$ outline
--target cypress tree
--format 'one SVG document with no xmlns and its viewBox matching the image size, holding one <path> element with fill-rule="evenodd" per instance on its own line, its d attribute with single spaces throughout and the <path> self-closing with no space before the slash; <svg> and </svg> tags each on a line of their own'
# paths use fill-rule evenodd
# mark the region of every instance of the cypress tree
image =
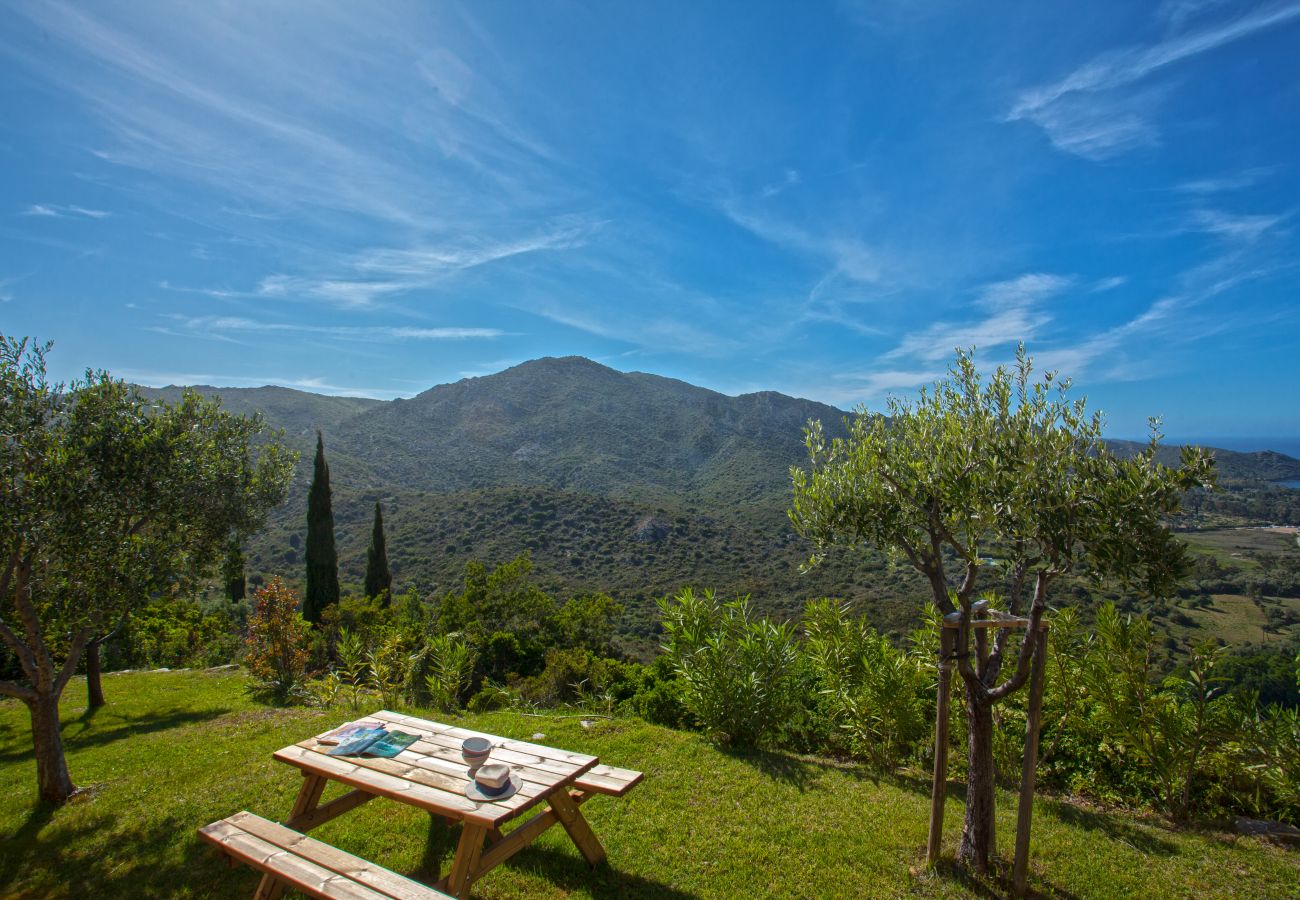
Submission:
<svg viewBox="0 0 1300 900">
<path fill-rule="evenodd" d="M 314 465 L 314 473 L 307 504 L 307 534 L 305 551 L 306 571 L 306 587 L 303 605 L 303 617 L 313 624 L 319 623 L 324 608 L 339 601 L 339 589 L 329 473 L 324 454 L 322 434 L 318 431 L 318 442 Z"/>
<path fill-rule="evenodd" d="M 367 556 L 367 564 L 365 578 L 365 594 L 370 597 L 377 597 L 386 592 L 384 602 L 385 606 L 389 602 L 391 590 L 392 578 L 386 551 L 386 544 L 380 503 L 376 500 L 371 541 Z"/>
</svg>

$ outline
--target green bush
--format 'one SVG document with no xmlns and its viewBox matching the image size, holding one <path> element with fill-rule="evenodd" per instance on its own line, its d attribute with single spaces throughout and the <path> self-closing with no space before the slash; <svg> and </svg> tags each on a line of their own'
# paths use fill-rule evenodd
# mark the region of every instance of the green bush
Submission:
<svg viewBox="0 0 1300 900">
<path fill-rule="evenodd" d="M 299 611 L 299 597 L 276 577 L 266 586 L 255 591 L 253 612 L 248 621 L 249 634 L 247 639 L 246 664 L 257 681 L 254 691 L 279 703 L 292 699 L 305 680 L 309 651 L 309 627 Z"/>
<path fill-rule="evenodd" d="M 799 712 L 793 676 L 798 658 L 794 633 L 791 626 L 753 617 L 746 597 L 720 604 L 709 590 L 699 597 L 688 587 L 673 598 L 659 601 L 665 635 L 664 649 L 675 670 L 685 683 L 685 704 L 709 734 L 721 743 L 737 746 L 753 746 L 777 742 Z"/>
<path fill-rule="evenodd" d="M 872 762 L 877 768 L 892 769 L 913 752 L 927 734 L 933 666 L 927 667 L 919 657 L 897 648 L 870 626 L 865 618 L 851 619 L 845 606 L 826 599 L 809 602 L 802 622 L 806 635 L 804 649 L 823 700 L 821 707 L 833 726 L 845 733 L 849 752 Z"/>
<path fill-rule="evenodd" d="M 417 656 L 417 669 L 422 675 L 421 680 L 430 704 L 443 711 L 450 712 L 460 709 L 460 700 L 470 686 L 477 655 L 460 634 L 436 635 L 428 641 Z"/>
<path fill-rule="evenodd" d="M 698 724 L 690 714 L 685 702 L 686 684 L 674 670 L 668 656 L 660 653 L 650 665 L 637 667 L 637 680 L 632 696 L 621 704 L 619 712 L 638 716 L 648 722 L 675 728 L 694 727 Z"/>
<path fill-rule="evenodd" d="M 468 710 L 473 713 L 494 711 L 511 707 L 518 701 L 518 696 L 506 687 L 497 684 L 487 683 L 469 700 L 467 706 Z"/>
<path fill-rule="evenodd" d="M 545 667 L 540 674 L 519 681 L 517 685 L 520 696 L 526 702 L 539 706 L 576 705 L 586 708 L 599 707 L 609 714 L 621 703 L 632 697 L 640 683 L 640 666 L 598 656 L 589 649 L 569 649 L 554 649 L 547 652 Z"/>
<path fill-rule="evenodd" d="M 239 659 L 242 653 L 241 629 L 248 606 L 224 600 L 205 603 L 186 598 L 159 600 L 135 611 L 114 638 L 105 645 L 104 666 L 108 670 L 134 667 L 159 668 L 204 667 L 225 664 Z"/>
</svg>

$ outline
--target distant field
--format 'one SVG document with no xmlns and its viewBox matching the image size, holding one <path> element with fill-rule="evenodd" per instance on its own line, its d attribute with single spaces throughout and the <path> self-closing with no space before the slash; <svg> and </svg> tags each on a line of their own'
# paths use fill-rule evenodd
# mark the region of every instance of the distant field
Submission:
<svg viewBox="0 0 1300 900">
<path fill-rule="evenodd" d="M 1253 643 L 1276 643 L 1285 640 L 1283 635 L 1265 632 L 1263 628 L 1267 621 L 1265 614 L 1248 596 L 1241 595 L 1215 594 L 1210 608 L 1186 610 L 1188 616 L 1195 620 L 1198 628 L 1185 630 L 1193 640 L 1218 637 L 1231 645 Z M 1290 598 L 1277 598 L 1275 601 L 1300 613 L 1300 599 Z"/>
<path fill-rule="evenodd" d="M 1224 562 L 1231 560 L 1242 565 L 1255 565 L 1253 561 L 1245 557 L 1247 553 L 1264 553 L 1300 556 L 1296 534 L 1283 531 L 1254 528 L 1227 528 L 1214 530 L 1186 533 L 1179 535 L 1195 549 L 1213 556 Z"/>
</svg>

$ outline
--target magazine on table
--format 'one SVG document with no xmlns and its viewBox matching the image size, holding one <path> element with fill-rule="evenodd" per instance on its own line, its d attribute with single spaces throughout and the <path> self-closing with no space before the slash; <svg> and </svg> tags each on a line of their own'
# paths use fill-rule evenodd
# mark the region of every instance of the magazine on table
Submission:
<svg viewBox="0 0 1300 900">
<path fill-rule="evenodd" d="M 393 757 L 420 739 L 418 735 L 397 731 L 388 731 L 381 727 L 361 728 L 350 734 L 333 748 L 327 751 L 329 755 L 352 756 Z"/>
<path fill-rule="evenodd" d="M 317 737 L 316 741 L 321 744 L 336 745 L 357 737 L 363 733 L 385 732 L 386 730 L 382 723 L 375 721 L 359 721 L 347 723 Z"/>
</svg>

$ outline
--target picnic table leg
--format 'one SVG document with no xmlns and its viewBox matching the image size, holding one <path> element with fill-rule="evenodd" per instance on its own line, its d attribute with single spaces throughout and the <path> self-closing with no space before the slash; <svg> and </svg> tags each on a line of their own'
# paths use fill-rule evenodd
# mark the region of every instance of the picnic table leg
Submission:
<svg viewBox="0 0 1300 900">
<path fill-rule="evenodd" d="M 304 772 L 304 780 L 289 817 L 290 822 L 316 809 L 327 782 L 324 776 Z M 284 883 L 268 874 L 264 875 L 254 896 L 254 900 L 280 900 L 286 889 Z"/>
<path fill-rule="evenodd" d="M 563 789 L 555 792 L 548 798 L 551 807 L 583 856 L 590 865 L 594 866 L 607 856 L 603 847 L 567 790 Z"/>
<path fill-rule="evenodd" d="M 292 820 L 312 811 L 318 806 L 320 798 L 327 783 L 327 779 L 323 776 L 304 772 L 304 781 L 289 817 Z"/>
<path fill-rule="evenodd" d="M 458 898 L 468 897 L 472 876 L 478 867 L 488 829 L 483 825 L 465 821 L 450 873 L 447 880 L 446 892 Z"/>
</svg>

